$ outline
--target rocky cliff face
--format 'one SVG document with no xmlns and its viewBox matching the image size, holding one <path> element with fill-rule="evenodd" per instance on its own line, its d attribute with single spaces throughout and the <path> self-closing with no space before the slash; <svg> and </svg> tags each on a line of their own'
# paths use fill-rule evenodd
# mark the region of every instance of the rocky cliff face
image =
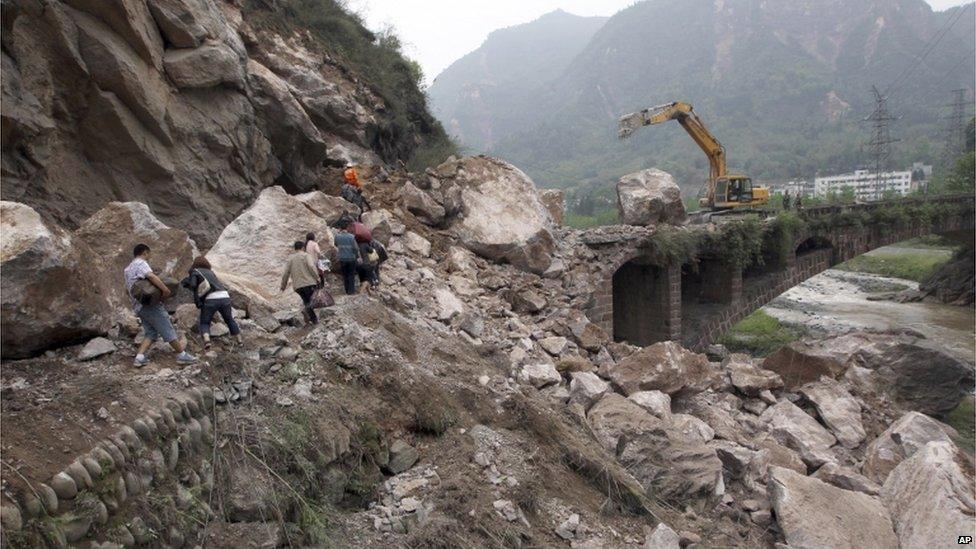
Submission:
<svg viewBox="0 0 976 549">
<path fill-rule="evenodd" d="M 388 104 L 375 91 L 374 83 L 358 75 L 356 66 L 331 53 L 335 48 L 319 33 L 295 30 L 283 13 L 288 6 L 270 8 L 240 0 L 121 0 L 107 3 L 91 0 L 3 1 L 2 18 L 2 151 L 3 199 L 27 203 L 61 224 L 72 226 L 112 200 L 144 201 L 163 222 L 187 230 L 201 245 L 209 246 L 222 228 L 265 187 L 279 183 L 294 192 L 318 187 L 328 167 L 407 160 L 420 145 L 443 138 L 443 133 L 419 105 L 420 113 L 403 112 L 406 107 Z M 360 30 L 363 44 L 373 43 L 372 35 L 341 10 L 336 18 Z"/>
</svg>

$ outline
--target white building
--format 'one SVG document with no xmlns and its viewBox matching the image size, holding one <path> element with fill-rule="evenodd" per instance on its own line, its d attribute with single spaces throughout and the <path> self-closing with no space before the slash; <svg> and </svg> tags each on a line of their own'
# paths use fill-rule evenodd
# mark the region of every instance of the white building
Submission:
<svg viewBox="0 0 976 549">
<path fill-rule="evenodd" d="M 778 195 L 788 192 L 792 198 L 800 195 L 807 196 L 813 196 L 815 188 L 812 180 L 791 180 L 774 187 L 774 194 Z"/>
<path fill-rule="evenodd" d="M 847 188 L 853 188 L 855 199 L 863 201 L 873 201 L 882 199 L 885 193 L 890 191 L 902 196 L 908 194 L 911 190 L 912 174 L 911 170 L 891 172 L 883 172 L 879 174 L 869 170 L 857 170 L 853 173 L 815 178 L 814 185 L 814 194 L 819 197 L 826 197 L 833 193 L 842 193 Z"/>
</svg>

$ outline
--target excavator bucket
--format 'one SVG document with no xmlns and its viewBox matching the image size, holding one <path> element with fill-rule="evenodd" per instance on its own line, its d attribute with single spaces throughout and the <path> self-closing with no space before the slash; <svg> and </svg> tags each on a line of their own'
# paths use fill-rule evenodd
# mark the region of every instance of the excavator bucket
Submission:
<svg viewBox="0 0 976 549">
<path fill-rule="evenodd" d="M 646 111 L 638 111 L 624 116 L 619 119 L 618 128 L 618 138 L 623 139 L 628 137 L 644 125 Z"/>
</svg>

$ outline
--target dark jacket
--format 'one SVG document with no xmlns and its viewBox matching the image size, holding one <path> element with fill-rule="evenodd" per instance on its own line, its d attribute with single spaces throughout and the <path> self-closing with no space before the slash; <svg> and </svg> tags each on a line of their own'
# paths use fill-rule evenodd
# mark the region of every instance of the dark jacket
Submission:
<svg viewBox="0 0 976 549">
<path fill-rule="evenodd" d="M 203 268 L 195 268 L 190 270 L 189 274 L 181 283 L 182 286 L 190 290 L 197 308 L 201 308 L 207 295 L 215 291 L 226 291 L 227 289 L 220 281 L 216 275 L 212 270 Z M 198 295 L 198 288 L 205 278 L 210 286 L 209 291 L 202 295 Z"/>
<path fill-rule="evenodd" d="M 358 260 L 359 253 L 356 241 L 354 235 L 350 233 L 342 232 L 335 236 L 334 241 L 337 248 L 337 257 L 340 262 L 354 262 Z"/>
</svg>

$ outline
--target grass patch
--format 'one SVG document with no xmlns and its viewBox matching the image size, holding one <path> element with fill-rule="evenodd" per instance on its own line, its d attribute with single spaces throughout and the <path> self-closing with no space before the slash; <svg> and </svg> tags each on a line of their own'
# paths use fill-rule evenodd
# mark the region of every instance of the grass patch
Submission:
<svg viewBox="0 0 976 549">
<path fill-rule="evenodd" d="M 958 432 L 958 437 L 955 437 L 955 443 L 972 455 L 976 450 L 976 404 L 972 395 L 966 395 L 960 402 L 958 406 L 946 415 L 945 421 Z"/>
<path fill-rule="evenodd" d="M 563 225 L 571 228 L 580 229 L 585 229 L 602 226 L 619 224 L 619 217 L 616 209 L 606 209 L 597 211 L 590 215 L 586 215 L 568 212 L 564 215 Z"/>
<path fill-rule="evenodd" d="M 719 339 L 719 343 L 724 344 L 731 352 L 744 352 L 756 356 L 766 356 L 779 348 L 800 338 L 804 334 L 801 330 L 785 326 L 777 319 L 759 309 L 736 324 L 725 334 Z"/>
<path fill-rule="evenodd" d="M 948 254 L 918 253 L 905 252 L 897 254 L 883 254 L 861 255 L 837 266 L 836 268 L 845 271 L 875 274 L 920 282 L 924 281 L 952 257 Z"/>
</svg>

